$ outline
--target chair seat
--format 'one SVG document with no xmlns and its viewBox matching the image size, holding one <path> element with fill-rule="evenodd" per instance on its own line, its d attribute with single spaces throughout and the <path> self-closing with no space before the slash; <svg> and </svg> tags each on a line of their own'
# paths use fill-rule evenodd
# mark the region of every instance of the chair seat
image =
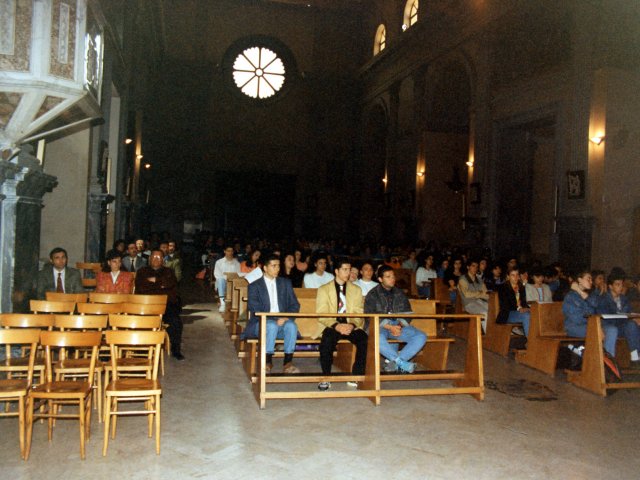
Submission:
<svg viewBox="0 0 640 480">
<path fill-rule="evenodd" d="M 152 395 L 161 393 L 161 386 L 159 381 L 155 380 L 140 378 L 123 378 L 110 382 L 105 391 L 106 395 L 117 395 L 120 393 L 125 394 L 130 393 L 138 395 Z"/>
<path fill-rule="evenodd" d="M 117 359 L 117 364 L 118 368 L 136 367 L 140 367 L 151 368 L 152 365 L 150 360 L 147 358 L 140 358 L 133 357 L 131 358 L 121 358 Z M 113 370 L 110 363 L 109 364 L 105 364 L 105 368 L 109 370 Z"/>
<path fill-rule="evenodd" d="M 28 367 L 29 361 L 29 357 L 15 357 L 4 360 L 0 364 L 0 369 L 5 371 L 14 367 L 20 368 L 24 368 Z M 44 359 L 40 358 L 35 358 L 34 368 L 44 367 Z"/>
<path fill-rule="evenodd" d="M 40 395 L 45 395 L 49 396 L 59 394 L 66 397 L 76 395 L 81 397 L 85 396 L 90 392 L 92 388 L 91 384 L 87 382 L 69 381 L 56 381 L 52 382 L 47 382 L 39 385 L 35 385 L 30 392 L 32 396 L 37 397 Z"/>
<path fill-rule="evenodd" d="M 21 396 L 26 394 L 28 387 L 28 383 L 26 379 L 8 379 L 6 380 L 0 380 L 0 398 L 8 397 Z"/>
<path fill-rule="evenodd" d="M 89 369 L 90 365 L 90 358 L 81 358 L 79 359 L 66 359 L 62 361 L 54 363 L 54 370 L 84 369 Z M 96 359 L 95 365 L 95 369 L 98 371 L 103 368 L 103 363 L 97 360 Z"/>
</svg>

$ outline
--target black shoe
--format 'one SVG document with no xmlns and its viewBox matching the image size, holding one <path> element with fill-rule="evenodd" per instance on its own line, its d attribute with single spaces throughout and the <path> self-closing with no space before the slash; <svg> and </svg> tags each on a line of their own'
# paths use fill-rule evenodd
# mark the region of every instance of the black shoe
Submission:
<svg viewBox="0 0 640 480">
<path fill-rule="evenodd" d="M 184 361 L 185 359 L 184 355 L 180 352 L 172 352 L 172 357 L 179 361 Z"/>
</svg>

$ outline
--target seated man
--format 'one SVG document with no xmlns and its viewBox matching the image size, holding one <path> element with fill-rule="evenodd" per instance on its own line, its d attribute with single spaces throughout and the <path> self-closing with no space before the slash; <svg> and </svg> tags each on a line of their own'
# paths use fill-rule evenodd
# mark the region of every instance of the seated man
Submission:
<svg viewBox="0 0 640 480">
<path fill-rule="evenodd" d="M 528 336 L 530 321 L 530 310 L 527 302 L 525 287 L 520 280 L 518 267 L 514 267 L 508 272 L 507 279 L 498 289 L 499 305 L 499 312 L 495 322 L 499 324 L 516 323 L 522 323 L 525 336 Z"/>
<path fill-rule="evenodd" d="M 385 369 L 388 373 L 399 370 L 406 373 L 411 373 L 416 369 L 416 364 L 410 360 L 421 351 L 427 340 L 426 334 L 410 325 L 409 319 L 399 318 L 383 318 L 380 323 L 380 353 L 390 362 Z M 395 286 L 395 274 L 393 268 L 387 265 L 380 265 L 377 274 L 379 284 L 366 295 L 364 309 L 365 313 L 395 314 L 412 313 L 411 305 L 404 292 Z M 407 344 L 398 353 L 398 344 L 388 344 L 389 339 L 398 340 Z"/>
<path fill-rule="evenodd" d="M 479 265 L 478 261 L 472 259 L 467 262 L 467 273 L 461 276 L 458 283 L 458 289 L 461 296 L 462 305 L 465 312 L 473 314 L 478 314 L 483 316 L 482 323 L 482 330 L 486 331 L 486 318 L 488 311 L 488 295 L 486 286 L 482 280 L 477 276 Z"/>
<path fill-rule="evenodd" d="M 127 246 L 127 255 L 123 257 L 122 264 L 127 271 L 132 272 L 137 272 L 141 268 L 147 265 L 147 259 L 137 252 L 138 250 L 135 242 L 130 242 Z"/>
<path fill-rule="evenodd" d="M 640 361 L 639 351 L 640 347 L 640 328 L 636 322 L 628 318 L 602 318 L 602 327 L 605 332 L 609 329 L 614 328 L 618 329 L 615 335 L 605 335 L 605 348 L 611 355 L 615 357 L 615 351 L 617 336 L 622 335 L 626 338 L 631 355 L 631 359 L 633 367 L 640 367 Z M 627 314 L 633 311 L 626 296 L 622 293 L 624 288 L 625 276 L 619 271 L 612 271 L 607 280 L 608 291 L 602 295 L 598 295 L 596 301 L 596 313 L 603 315 L 612 314 Z"/>
<path fill-rule="evenodd" d="M 181 352 L 181 341 L 183 325 L 180 316 L 180 307 L 178 302 L 177 281 L 173 272 L 171 269 L 163 266 L 163 262 L 164 256 L 162 250 L 152 250 L 149 259 L 149 265 L 138 270 L 135 280 L 135 293 L 146 295 L 167 295 L 167 301 L 166 310 L 163 318 L 163 322 L 168 324 L 167 332 L 169 336 L 171 344 L 171 353 L 174 358 L 178 360 L 184 360 L 184 356 Z"/>
<path fill-rule="evenodd" d="M 363 297 L 365 297 L 371 289 L 378 285 L 373 279 L 373 266 L 370 261 L 365 261 L 362 265 L 360 271 L 361 278 L 353 282 L 360 287 L 362 291 Z"/>
<path fill-rule="evenodd" d="M 290 280 L 279 276 L 280 268 L 280 258 L 275 255 L 269 255 L 265 260 L 262 277 L 248 285 L 248 309 L 251 314 L 242 338 L 259 338 L 260 319 L 256 316 L 256 312 L 299 313 L 300 306 L 295 294 Z M 295 349 L 298 330 L 295 319 L 284 317 L 267 317 L 266 338 L 266 374 L 270 373 L 272 369 L 272 359 L 275 348 L 276 339 L 284 339 L 284 352 L 283 373 L 288 374 L 299 373 L 299 369 L 293 365 L 293 357 Z"/>
<path fill-rule="evenodd" d="M 234 250 L 231 245 L 227 245 L 224 249 L 224 257 L 216 261 L 214 269 L 214 276 L 220 302 L 219 312 L 225 312 L 225 301 L 227 278 L 228 273 L 240 273 L 240 264 L 234 257 Z"/>
<path fill-rule="evenodd" d="M 339 340 L 345 339 L 356 345 L 356 356 L 352 371 L 352 375 L 363 375 L 365 371 L 367 347 L 367 335 L 363 329 L 364 322 L 362 318 L 319 318 L 322 335 L 320 346 L 320 359 L 323 375 L 330 375 L 333 359 L 333 353 Z M 348 281 L 351 268 L 350 262 L 345 259 L 338 259 L 335 264 L 335 279 L 318 288 L 316 300 L 316 313 L 336 313 L 359 314 L 363 313 L 363 298 L 360 287 Z M 330 389 L 330 382 L 319 382 L 318 389 L 323 391 Z M 352 386 L 354 382 L 349 382 Z"/>
<path fill-rule="evenodd" d="M 318 254 L 313 262 L 314 271 L 304 275 L 303 284 L 304 288 L 318 288 L 330 282 L 334 279 L 334 276 L 326 271 L 328 260 L 326 254 Z"/>
<path fill-rule="evenodd" d="M 46 299 L 46 292 L 73 293 L 81 293 L 85 291 L 82 285 L 82 277 L 79 271 L 73 268 L 67 267 L 67 263 L 68 259 L 66 250 L 60 247 L 57 247 L 50 251 L 50 264 L 44 266 L 42 270 L 38 273 L 36 291 L 36 295 L 37 299 Z"/>
</svg>

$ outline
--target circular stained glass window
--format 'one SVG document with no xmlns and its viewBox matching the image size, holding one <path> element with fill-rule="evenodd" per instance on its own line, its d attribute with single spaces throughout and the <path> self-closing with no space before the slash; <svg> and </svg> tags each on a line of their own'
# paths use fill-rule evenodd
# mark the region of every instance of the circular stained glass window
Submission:
<svg viewBox="0 0 640 480">
<path fill-rule="evenodd" d="M 233 66 L 233 78 L 236 85 L 244 94 L 252 98 L 263 99 L 271 97 L 281 89 L 285 80 L 285 67 L 283 61 L 273 51 L 263 47 L 252 47 L 245 50 L 236 57 Z"/>
</svg>

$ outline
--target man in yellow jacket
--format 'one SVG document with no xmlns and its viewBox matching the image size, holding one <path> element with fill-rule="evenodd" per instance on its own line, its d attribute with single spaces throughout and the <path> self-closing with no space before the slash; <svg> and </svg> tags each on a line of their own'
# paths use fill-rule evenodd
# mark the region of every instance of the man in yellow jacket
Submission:
<svg viewBox="0 0 640 480">
<path fill-rule="evenodd" d="M 352 371 L 353 375 L 363 375 L 365 371 L 367 347 L 367 334 L 363 329 L 364 323 L 363 318 L 330 317 L 332 318 L 319 318 L 322 335 L 319 351 L 322 370 L 325 375 L 330 375 L 333 359 L 333 353 L 339 340 L 344 339 L 348 340 L 356 346 L 356 356 Z M 316 300 L 316 313 L 359 314 L 363 313 L 363 297 L 360 287 L 350 282 L 349 278 L 351 267 L 350 261 L 346 259 L 338 259 L 334 265 L 335 276 L 334 280 L 318 288 Z M 317 386 L 321 390 L 326 390 L 330 388 L 330 382 L 322 382 Z"/>
</svg>

